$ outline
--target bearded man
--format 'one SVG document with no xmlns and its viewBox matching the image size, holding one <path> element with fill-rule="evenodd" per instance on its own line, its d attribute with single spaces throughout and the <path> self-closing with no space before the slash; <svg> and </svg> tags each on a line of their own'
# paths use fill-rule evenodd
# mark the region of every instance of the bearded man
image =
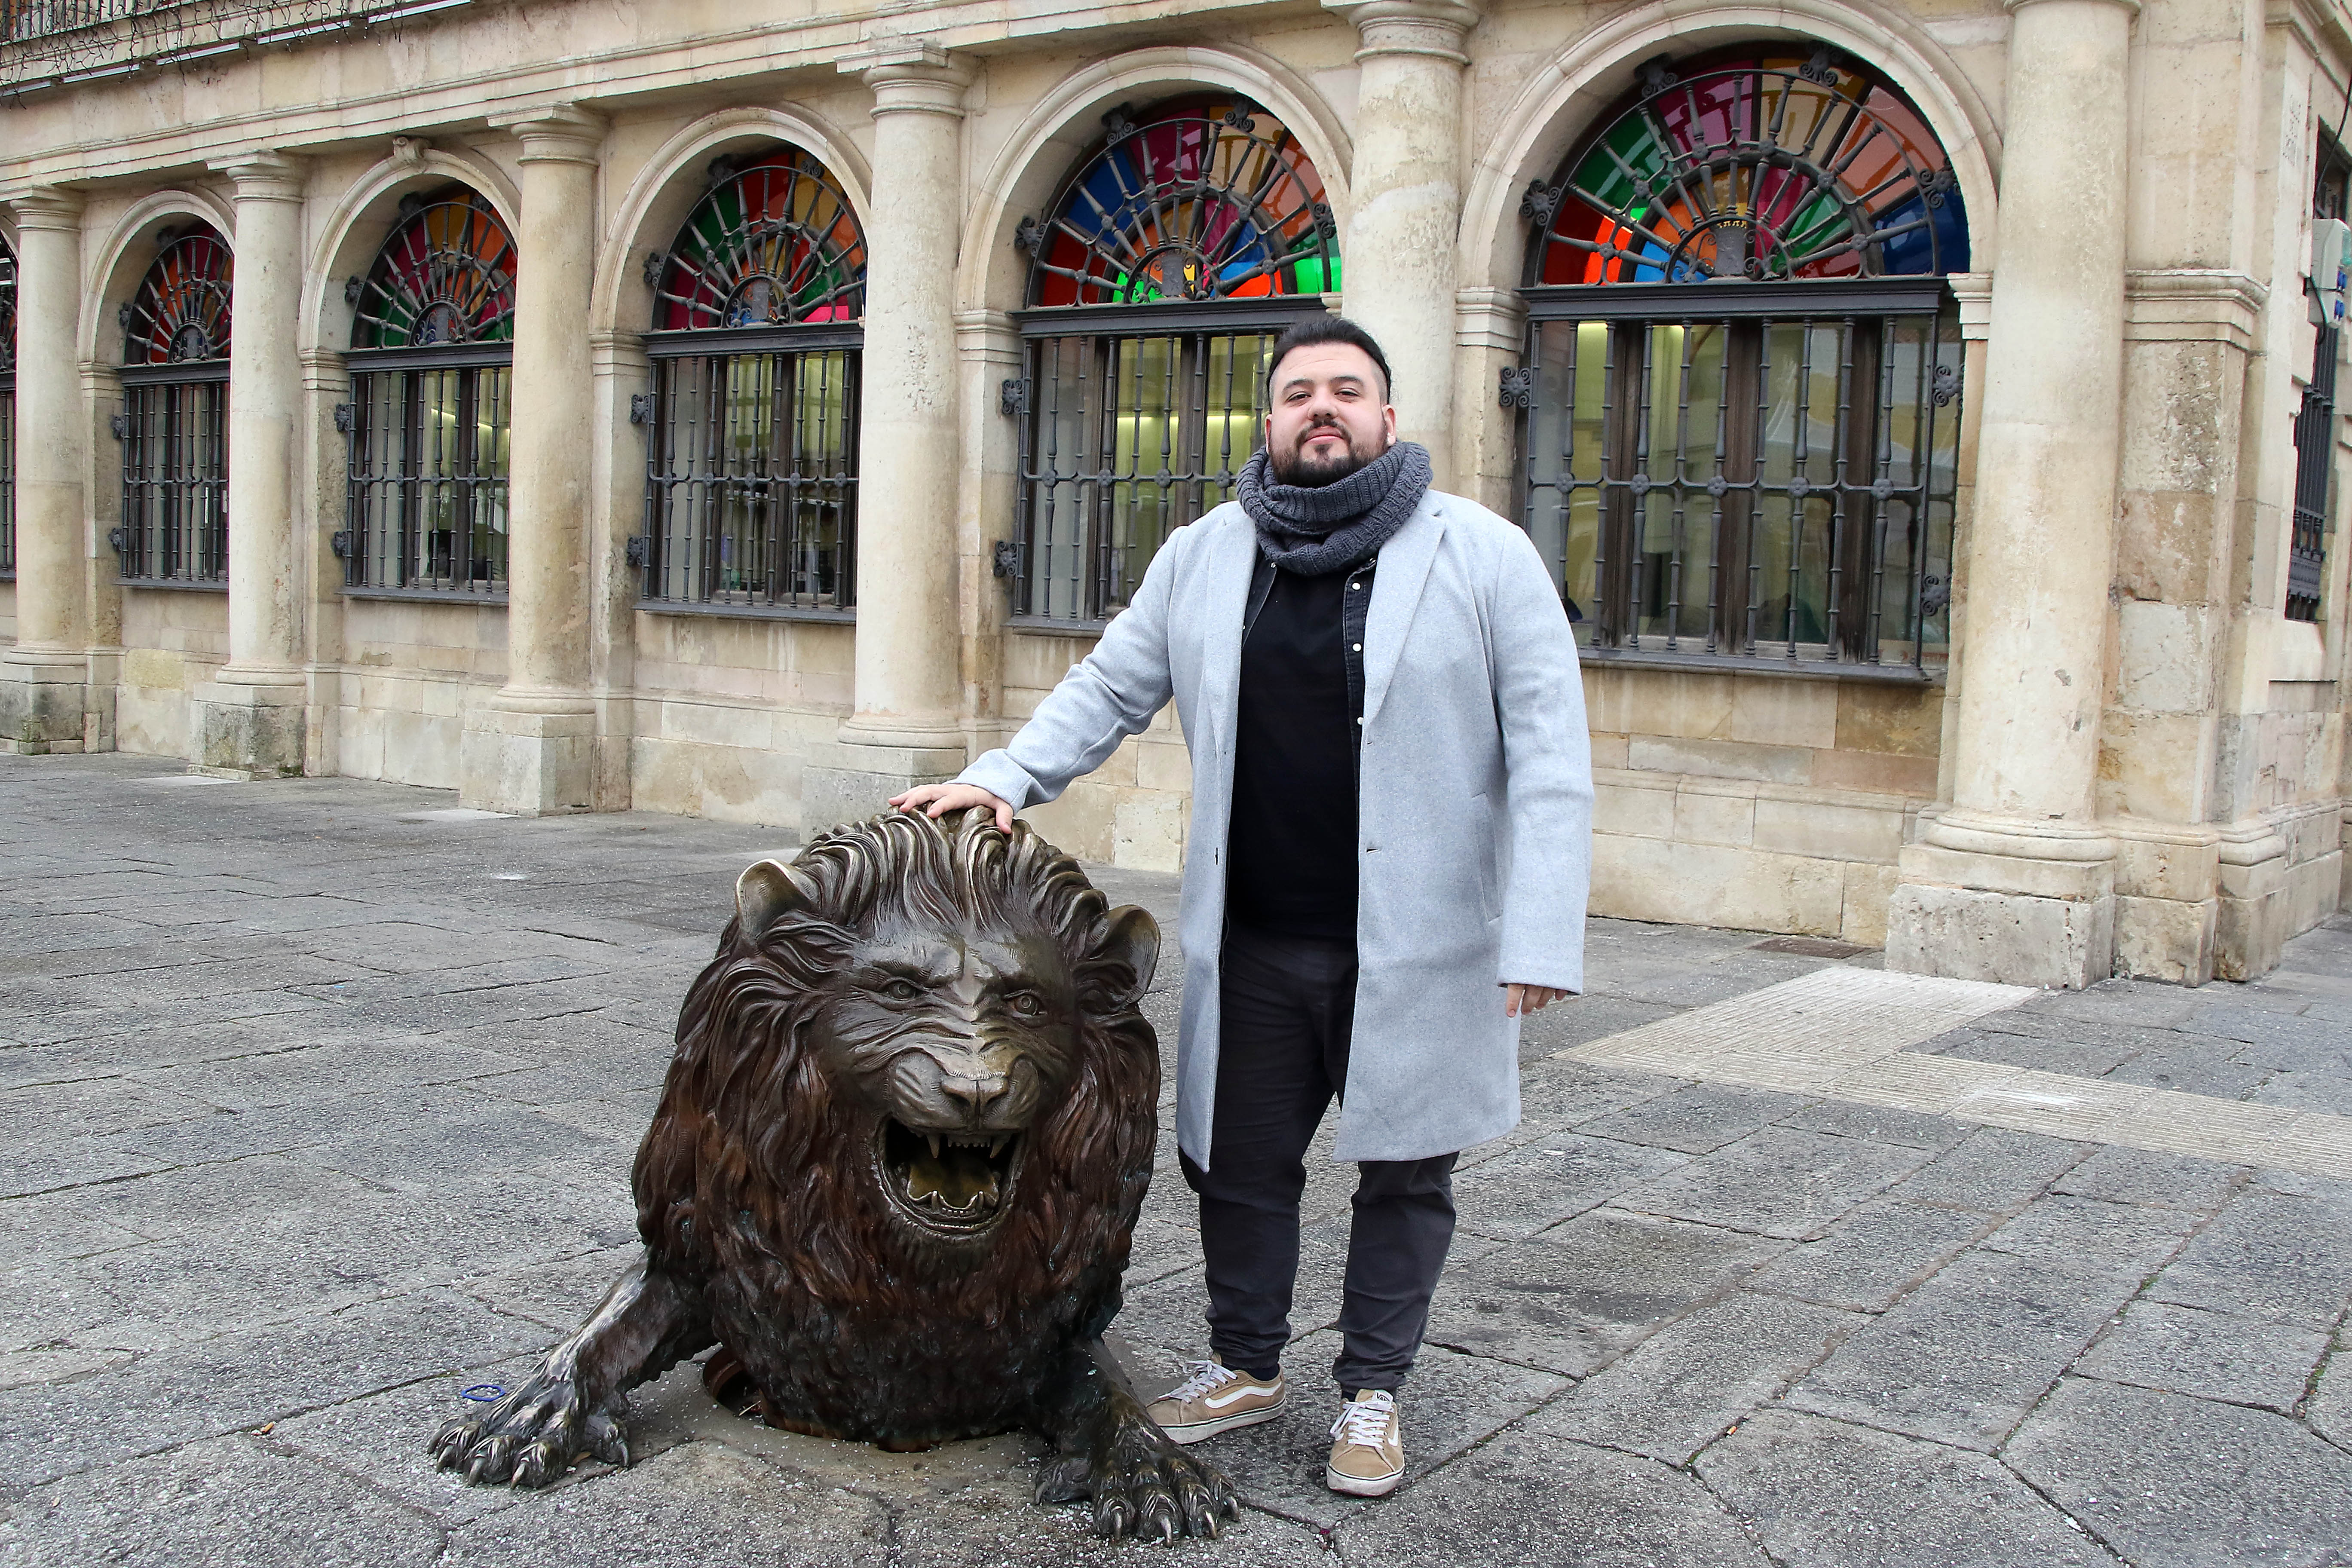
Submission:
<svg viewBox="0 0 2352 1568">
<path fill-rule="evenodd" d="M 1369 333 L 1328 315 L 1290 327 L 1271 350 L 1264 445 L 1237 477 L 1236 498 L 1169 536 L 1128 606 L 1004 748 L 982 756 L 953 783 L 908 790 L 892 804 L 933 815 L 986 804 L 1008 829 L 1014 811 L 1054 798 L 1175 700 L 1194 773 L 1179 938 L 1186 963 L 1178 1064 L 1181 1168 L 1199 1199 L 1211 1356 L 1150 1410 L 1171 1438 L 1189 1443 L 1281 1414 L 1307 1148 L 1335 1094 L 1342 1106 L 1334 1157 L 1359 1163 L 1335 1377 L 1342 1397 L 1326 1480 L 1344 1494 L 1385 1496 L 1405 1474 L 1396 1391 L 1415 1360 L 1454 1226 L 1451 1177 L 1459 1151 L 1517 1125 L 1518 1020 L 1580 985 L 1593 786 L 1578 660 L 1561 597 L 1526 532 L 1467 500 L 1433 491 L 1427 450 L 1396 439 L 1386 358 Z"/>
</svg>

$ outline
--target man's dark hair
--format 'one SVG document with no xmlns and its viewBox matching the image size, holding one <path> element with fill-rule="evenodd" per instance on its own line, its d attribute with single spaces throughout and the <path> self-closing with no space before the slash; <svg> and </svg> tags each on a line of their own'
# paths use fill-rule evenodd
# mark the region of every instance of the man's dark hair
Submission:
<svg viewBox="0 0 2352 1568">
<path fill-rule="evenodd" d="M 1382 403 L 1392 403 L 1392 383 L 1389 364 L 1381 349 L 1370 334 L 1355 322 L 1339 315 L 1327 313 L 1302 318 L 1283 331 L 1273 344 L 1266 379 L 1267 395 L 1270 403 L 1275 375 L 1285 357 L 1294 350 L 1328 343 L 1342 343 L 1359 348 L 1368 354 L 1381 374 Z"/>
</svg>

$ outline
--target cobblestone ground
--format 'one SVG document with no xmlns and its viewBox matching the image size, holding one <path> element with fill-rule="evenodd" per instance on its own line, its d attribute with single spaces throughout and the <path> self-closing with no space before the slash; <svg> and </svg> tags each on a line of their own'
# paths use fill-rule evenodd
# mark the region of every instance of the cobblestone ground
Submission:
<svg viewBox="0 0 2352 1568">
<path fill-rule="evenodd" d="M 630 1252 L 626 1173 L 664 1068 L 676 1005 L 723 923 L 735 872 L 785 841 L 761 830 L 637 815 L 518 822 L 457 811 L 448 795 L 343 781 L 215 784 L 140 758 L 0 759 L 0 1561 L 12 1564 L 1069 1563 L 1160 1550 L 1093 1543 L 1073 1510 L 1028 1507 L 1034 1451 L 1019 1436 L 902 1457 L 772 1433 L 715 1411 L 687 1369 L 635 1397 L 633 1469 L 585 1467 L 546 1494 L 471 1489 L 427 1468 L 424 1442 L 468 1384 L 506 1381 L 589 1306 Z M 1288 1418 L 1212 1444 L 1253 1505 L 1228 1540 L 1176 1548 L 1198 1562 L 1757 1565 L 2326 1564 L 2352 1563 L 2352 1167 L 2331 1163 L 2352 1107 L 2352 922 L 2338 917 L 2261 984 L 2188 991 L 2129 984 L 2026 999 L 1914 1047 L 1917 1053 L 2189 1093 L 2241 1134 L 2242 1164 L 2148 1152 L 2148 1130 L 2066 1138 L 1842 1099 L 1614 1069 L 1559 1054 L 1839 963 L 1729 932 L 1594 923 L 1591 994 L 1540 1016 L 1526 1037 L 1526 1125 L 1464 1160 L 1461 1234 L 1405 1406 L 1413 1481 L 1386 1502 L 1342 1502 L 1320 1485 L 1348 1181 L 1328 1165 L 1314 1173 Z M 1143 1375 L 1165 1377 L 1201 1338 L 1198 1248 L 1167 1137 L 1118 1331 Z M 1171 879 L 1103 872 L 1111 891 L 1173 914 Z M 1172 1033 L 1173 966 L 1152 1000 Z M 2262 1141 L 2300 1112 L 2294 1149 Z"/>
</svg>

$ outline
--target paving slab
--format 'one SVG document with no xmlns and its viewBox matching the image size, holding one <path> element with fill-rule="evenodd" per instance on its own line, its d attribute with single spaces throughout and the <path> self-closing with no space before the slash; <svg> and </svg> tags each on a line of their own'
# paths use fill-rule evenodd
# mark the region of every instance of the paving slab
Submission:
<svg viewBox="0 0 2352 1568">
<path fill-rule="evenodd" d="M 1751 1524 L 1776 1563 L 1790 1568 L 2110 1568 L 2115 1560 L 2076 1523 L 1990 1458 L 1863 1426 L 1782 1410 L 1760 1412 L 1700 1458 L 1696 1471 L 1728 1507 Z"/>
<path fill-rule="evenodd" d="M 2306 1197 L 2261 1191 L 2247 1192 L 2231 1202 L 2157 1278 L 2147 1292 L 2152 1300 L 2256 1316 L 2317 1330 L 2331 1329 L 2342 1317 L 2352 1293 L 2352 1184 L 2330 1183 L 2324 1195 Z"/>
<path fill-rule="evenodd" d="M 2011 1467 L 2137 1568 L 2317 1568 L 2352 1559 L 2345 1521 L 2352 1519 L 2352 1458 L 2280 1415 L 2234 1405 L 2090 1381 L 2069 1379 L 2020 1432 L 2004 1455 Z"/>
<path fill-rule="evenodd" d="M 1874 1312 L 1881 1311 L 1978 1240 L 1997 1222 L 1978 1212 L 1900 1201 L 1892 1197 L 1858 1206 L 1818 1237 L 1790 1248 L 1769 1263 L 1755 1278 L 1758 1288 L 1829 1306 Z"/>
<path fill-rule="evenodd" d="M 2331 1347 L 2328 1335 L 2289 1326 L 2143 1300 L 2133 1304 L 2074 1365 L 2076 1374 L 2137 1386 L 2292 1413 L 2305 1398 L 2313 1372 Z"/>
<path fill-rule="evenodd" d="M 1769 1126 L 1667 1173 L 1617 1199 L 1617 1206 L 1629 1210 L 1686 1219 L 1792 1240 L 1818 1236 L 1843 1215 L 1914 1171 L 1929 1158 L 1930 1152 L 1906 1144 L 1885 1143 Z"/>
</svg>

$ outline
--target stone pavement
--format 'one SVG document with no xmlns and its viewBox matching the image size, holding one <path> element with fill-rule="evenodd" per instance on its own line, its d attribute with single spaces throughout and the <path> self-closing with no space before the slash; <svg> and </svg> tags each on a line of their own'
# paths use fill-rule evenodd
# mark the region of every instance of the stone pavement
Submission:
<svg viewBox="0 0 2352 1568">
<path fill-rule="evenodd" d="M 2341 916 L 2262 984 L 2189 991 L 2118 982 L 2074 995 L 1916 986 L 1821 944 L 1601 921 L 1591 929 L 1591 994 L 1539 1015 L 1525 1036 L 1526 1124 L 1464 1158 L 1462 1230 L 1405 1407 L 1414 1480 L 1386 1502 L 1339 1500 L 1320 1485 L 1349 1173 L 1315 1169 L 1291 1374 L 1306 1396 L 1286 1419 L 1211 1445 L 1253 1504 L 1227 1540 L 1175 1549 L 1200 1563 L 1924 1565 L 2352 1563 L 2352 933 Z M 457 810 L 447 795 L 342 780 L 217 784 L 137 757 L 0 758 L 0 1564 L 1074 1563 L 1161 1550 L 1094 1543 L 1074 1510 L 1028 1507 L 1034 1447 L 1018 1436 L 904 1457 L 774 1433 L 718 1412 L 685 1368 L 635 1398 L 633 1469 L 586 1468 L 542 1495 L 469 1489 L 428 1469 L 423 1444 L 468 1385 L 509 1381 L 590 1305 L 631 1250 L 627 1168 L 662 1076 L 677 999 L 710 951 L 739 869 L 787 840 L 760 829 L 636 815 L 520 822 Z M 1167 1139 L 1117 1331 L 1144 1376 L 1165 1376 L 1201 1340 L 1198 1248 Z M 1108 890 L 1172 914 L 1171 879 L 1104 871 Z M 1171 962 L 1151 1003 L 1167 1033 L 1180 978 Z"/>
</svg>

